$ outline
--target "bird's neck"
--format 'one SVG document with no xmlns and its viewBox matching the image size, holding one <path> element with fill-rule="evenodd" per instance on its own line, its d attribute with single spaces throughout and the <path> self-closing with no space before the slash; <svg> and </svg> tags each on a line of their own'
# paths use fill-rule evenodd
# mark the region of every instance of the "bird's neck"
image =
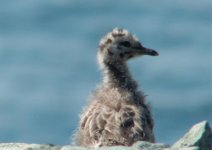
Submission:
<svg viewBox="0 0 212 150">
<path fill-rule="evenodd" d="M 104 77 L 104 84 L 106 84 L 113 87 L 122 88 L 132 91 L 136 89 L 137 88 L 137 84 L 136 83 L 131 76 L 130 72 L 129 71 L 126 63 L 124 62 L 117 62 L 119 61 L 112 63 L 105 63 L 104 72 L 103 79 Z"/>
</svg>

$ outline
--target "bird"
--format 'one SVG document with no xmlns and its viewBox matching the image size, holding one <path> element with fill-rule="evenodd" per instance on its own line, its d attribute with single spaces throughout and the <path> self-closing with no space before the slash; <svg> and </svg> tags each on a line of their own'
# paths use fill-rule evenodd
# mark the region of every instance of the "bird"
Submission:
<svg viewBox="0 0 212 150">
<path fill-rule="evenodd" d="M 87 104 L 84 108 L 81 114 L 78 129 L 74 136 L 74 141 L 75 145 L 86 147 L 100 147 L 115 146 L 119 145 L 124 146 L 130 146 L 139 141 L 147 141 L 153 143 L 155 142 L 155 138 L 153 129 L 154 127 L 154 123 L 152 113 L 149 104 L 145 101 L 146 95 L 140 90 L 139 90 L 137 82 L 132 77 L 127 65 L 128 60 L 142 55 L 159 56 L 158 52 L 152 49 L 144 47 L 135 35 L 131 34 L 127 29 L 119 28 L 115 28 L 110 32 L 108 33 L 100 40 L 97 55 L 97 60 L 103 76 L 102 81 L 92 93 Z"/>
</svg>

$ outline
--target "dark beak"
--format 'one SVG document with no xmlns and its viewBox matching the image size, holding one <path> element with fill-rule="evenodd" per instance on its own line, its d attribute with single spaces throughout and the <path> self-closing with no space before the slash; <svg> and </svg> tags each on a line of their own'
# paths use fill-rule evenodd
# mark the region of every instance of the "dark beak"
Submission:
<svg viewBox="0 0 212 150">
<path fill-rule="evenodd" d="M 144 52 L 143 54 L 153 56 L 158 56 L 160 54 L 158 52 L 152 49 L 146 48 L 145 47 Z"/>
<path fill-rule="evenodd" d="M 160 54 L 156 51 L 155 50 L 143 47 L 140 43 L 138 46 L 134 47 L 137 51 L 139 54 L 144 55 L 157 56 Z"/>
</svg>

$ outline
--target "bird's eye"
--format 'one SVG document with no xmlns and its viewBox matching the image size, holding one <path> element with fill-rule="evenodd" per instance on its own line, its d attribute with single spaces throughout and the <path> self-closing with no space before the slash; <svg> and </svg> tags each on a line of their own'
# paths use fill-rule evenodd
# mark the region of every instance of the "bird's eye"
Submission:
<svg viewBox="0 0 212 150">
<path fill-rule="evenodd" d="M 130 47 L 131 45 L 131 43 L 127 41 L 122 41 L 124 42 L 120 42 L 119 45 L 126 47 Z"/>
</svg>

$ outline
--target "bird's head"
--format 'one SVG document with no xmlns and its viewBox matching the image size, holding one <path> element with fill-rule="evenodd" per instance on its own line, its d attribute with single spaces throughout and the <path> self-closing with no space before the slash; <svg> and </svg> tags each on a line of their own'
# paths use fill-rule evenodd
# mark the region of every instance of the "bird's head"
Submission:
<svg viewBox="0 0 212 150">
<path fill-rule="evenodd" d="M 127 30 L 119 28 L 115 28 L 112 32 L 109 32 L 106 36 L 102 38 L 99 45 L 98 56 L 98 60 L 101 65 L 101 62 L 111 63 L 119 61 L 124 62 L 130 59 L 138 56 L 145 55 L 155 56 L 159 55 L 155 50 L 147 48 L 145 48 L 137 38 L 129 32 Z"/>
</svg>

